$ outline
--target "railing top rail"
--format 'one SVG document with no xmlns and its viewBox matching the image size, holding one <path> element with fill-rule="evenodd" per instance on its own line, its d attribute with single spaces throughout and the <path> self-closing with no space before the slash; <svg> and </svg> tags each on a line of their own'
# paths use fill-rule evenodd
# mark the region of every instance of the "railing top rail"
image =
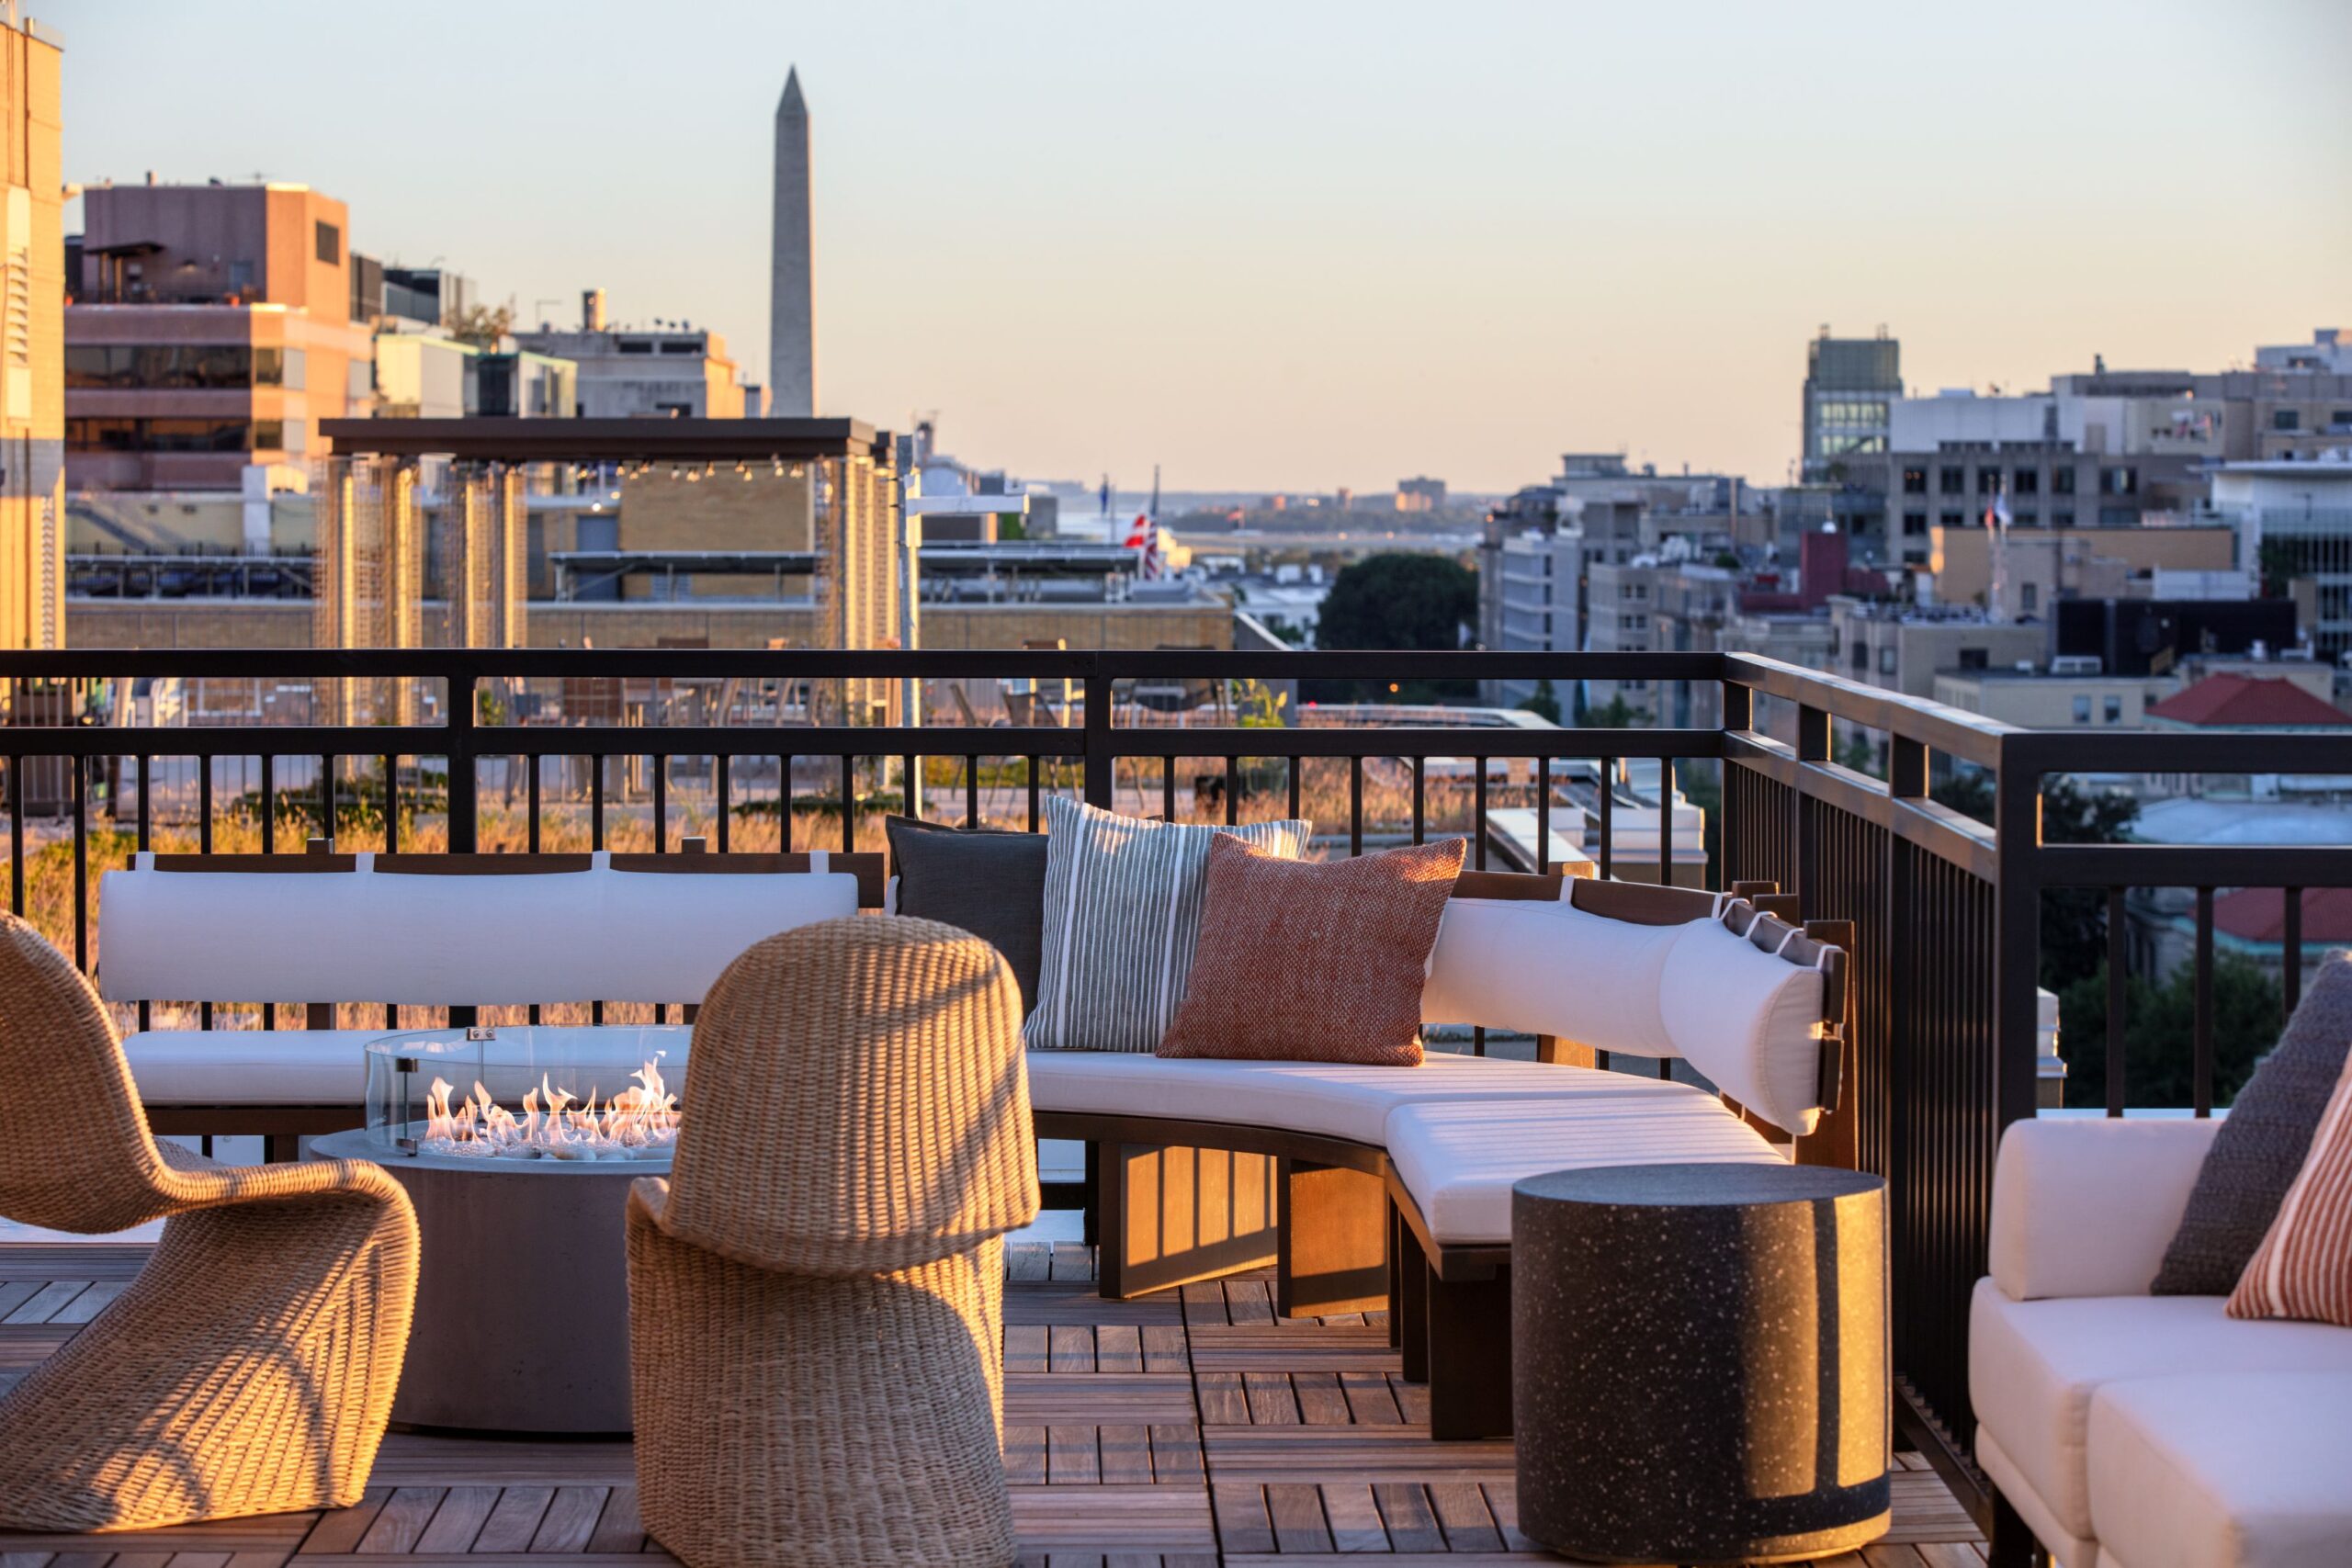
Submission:
<svg viewBox="0 0 2352 1568">
<path fill-rule="evenodd" d="M 67 680 L 114 676 L 388 678 L 987 678 L 1476 680 L 1481 679 L 1634 679 L 1713 682 L 1726 678 L 1722 655 L 1711 653 L 1526 653 L 1479 651 L 1057 650 L 937 649 L 79 649 L 0 653 L 0 679 Z"/>
<path fill-rule="evenodd" d="M 2010 739 L 2030 732 L 1938 703 L 1756 655 L 1735 653 L 1724 655 L 1724 679 L 1767 694 L 1826 711 L 1835 717 L 1926 744 L 1932 750 L 1988 768 L 1999 768 Z"/>
</svg>

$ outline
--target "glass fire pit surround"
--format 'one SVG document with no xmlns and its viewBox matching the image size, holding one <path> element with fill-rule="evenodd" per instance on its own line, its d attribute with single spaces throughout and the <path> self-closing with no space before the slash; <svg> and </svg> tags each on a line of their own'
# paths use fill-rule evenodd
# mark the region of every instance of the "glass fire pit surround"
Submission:
<svg viewBox="0 0 2352 1568">
<path fill-rule="evenodd" d="M 679 1122 L 677 1086 L 683 1082 L 692 1030 L 667 1026 L 558 1027 L 535 1025 L 427 1031 L 386 1036 L 367 1046 L 367 1136 L 377 1158 L 587 1166 L 627 1163 L 660 1169 L 667 1166 Z"/>
</svg>

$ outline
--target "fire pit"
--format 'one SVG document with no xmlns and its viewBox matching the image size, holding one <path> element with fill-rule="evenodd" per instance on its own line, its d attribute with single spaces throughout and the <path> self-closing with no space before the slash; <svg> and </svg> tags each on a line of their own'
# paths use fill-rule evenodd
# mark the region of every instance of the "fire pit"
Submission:
<svg viewBox="0 0 2352 1568">
<path fill-rule="evenodd" d="M 414 1325 L 391 1419 L 407 1425 L 542 1433 L 625 1433 L 630 1427 L 624 1212 L 629 1180 L 667 1172 L 680 1113 L 673 1085 L 682 1080 L 692 1032 L 684 1027 L 532 1027 L 421 1032 L 388 1036 L 368 1045 L 367 1126 L 313 1141 L 316 1156 L 378 1160 L 407 1190 L 418 1213 L 423 1251 Z"/>
</svg>

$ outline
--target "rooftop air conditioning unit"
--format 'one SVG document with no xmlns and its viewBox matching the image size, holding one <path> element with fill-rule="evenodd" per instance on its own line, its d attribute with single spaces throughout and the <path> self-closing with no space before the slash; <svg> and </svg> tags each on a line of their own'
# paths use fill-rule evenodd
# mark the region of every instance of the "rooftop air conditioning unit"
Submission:
<svg viewBox="0 0 2352 1568">
<path fill-rule="evenodd" d="M 2102 673 L 2102 659 L 2096 655 L 2060 655 L 2051 660 L 2051 672 L 2055 675 L 2097 675 Z"/>
</svg>

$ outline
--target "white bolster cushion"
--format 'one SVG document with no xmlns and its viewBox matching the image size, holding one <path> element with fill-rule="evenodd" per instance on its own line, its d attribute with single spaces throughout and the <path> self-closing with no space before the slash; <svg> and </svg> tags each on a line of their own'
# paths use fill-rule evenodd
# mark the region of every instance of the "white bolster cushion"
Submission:
<svg viewBox="0 0 2352 1568">
<path fill-rule="evenodd" d="M 2016 1122 L 2002 1136 L 1995 1168 L 1989 1237 L 1989 1274 L 2002 1292 L 2013 1300 L 2146 1295 L 2177 1228 L 2220 1122 L 2215 1120 L 2122 1120 L 2063 1118 Z"/>
<path fill-rule="evenodd" d="M 657 1003 L 698 1000 L 729 961 L 758 940 L 803 924 L 858 912 L 858 881 L 849 873 L 635 873 L 608 868 L 547 874 L 429 874 L 377 873 L 367 863 L 354 872 L 254 873 L 112 870 L 103 877 L 99 911 L 99 989 L 108 999 L 379 1002 L 421 1005 L 506 1005 L 592 999 Z"/>
<path fill-rule="evenodd" d="M 1658 997 L 1666 1031 L 1676 1050 L 1721 1090 L 1768 1122 L 1797 1136 L 1813 1133 L 1820 1117 L 1822 972 L 1763 951 L 1714 919 L 1681 925 L 1665 960 Z"/>
<path fill-rule="evenodd" d="M 1422 1020 L 1556 1036 L 1600 1050 L 1649 1056 L 1678 1055 L 1660 1009 L 1660 989 L 1668 953 L 1683 927 L 1635 925 L 1579 910 L 1569 903 L 1454 897 L 1446 905 L 1422 992 Z"/>
</svg>

